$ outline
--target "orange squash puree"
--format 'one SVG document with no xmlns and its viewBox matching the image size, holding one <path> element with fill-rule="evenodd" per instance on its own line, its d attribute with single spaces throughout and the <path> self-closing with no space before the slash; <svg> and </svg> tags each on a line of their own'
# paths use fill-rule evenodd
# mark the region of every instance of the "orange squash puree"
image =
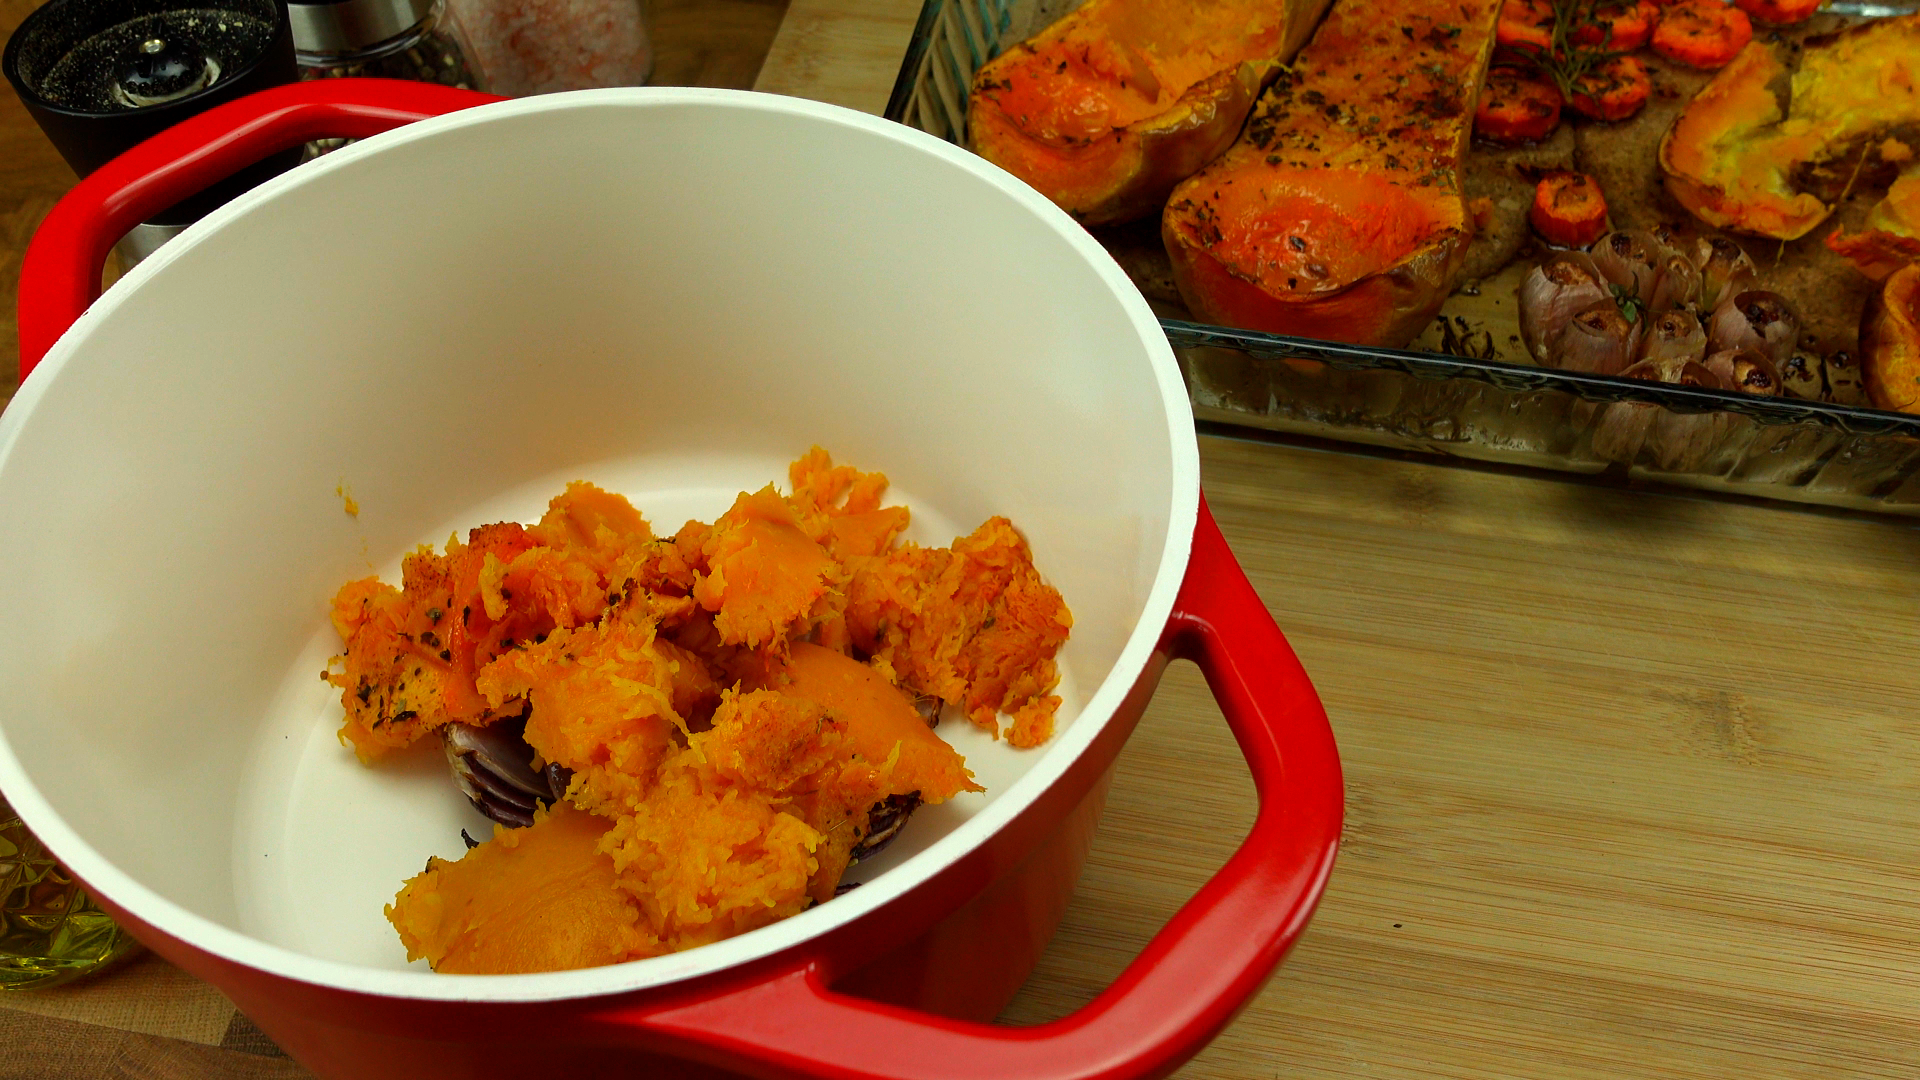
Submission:
<svg viewBox="0 0 1920 1080">
<path fill-rule="evenodd" d="M 1025 542 L 1005 518 L 994 517 L 947 549 L 925 549 L 911 545 L 857 564 L 848 591 L 845 622 L 853 645 L 871 655 L 874 666 L 892 680 L 960 707 L 974 724 L 999 736 L 997 717 L 1003 712 L 1014 717 L 1006 738 L 1015 746 L 1034 747 L 1049 738 L 1059 699 L 1049 694 L 1058 677 L 1053 657 L 1070 632 L 1072 618 L 1059 594 L 1040 580 Z"/>
<path fill-rule="evenodd" d="M 611 823 L 562 803 L 536 814 L 535 826 L 521 830 L 496 826 L 494 837 L 457 862 L 432 858 L 425 872 L 408 881 L 387 911 L 411 957 L 430 956 L 438 972 L 480 974 L 560 970 L 603 965 L 658 950 L 658 943 L 645 928 L 633 899 L 618 887 L 613 862 L 597 849 Z"/>
<path fill-rule="evenodd" d="M 533 972 L 616 962 L 698 946 L 765 925 L 832 898 L 878 807 L 908 796 L 933 804 L 979 788 L 961 756 L 928 726 L 911 699 L 937 697 L 997 736 L 1001 713 L 1011 717 L 1007 740 L 1024 748 L 1047 740 L 1058 704 L 1056 655 L 1072 624 L 1060 595 L 1040 578 L 1024 538 L 1002 517 L 941 549 L 897 543 L 909 511 L 881 505 L 887 478 L 837 465 L 817 447 L 789 468 L 790 495 L 770 487 L 744 494 L 714 523 L 692 522 L 663 539 L 625 498 L 579 482 L 554 499 L 539 523 L 483 525 L 438 553 L 423 547 L 405 559 L 400 589 L 368 578 L 340 588 L 331 615 L 347 646 L 326 675 L 343 693 L 342 740 L 369 764 L 448 725 L 520 718 L 537 762 L 572 770 L 567 796 L 524 829 L 501 828 L 459 861 L 432 860 L 387 910 L 410 956 L 449 973 Z"/>
</svg>

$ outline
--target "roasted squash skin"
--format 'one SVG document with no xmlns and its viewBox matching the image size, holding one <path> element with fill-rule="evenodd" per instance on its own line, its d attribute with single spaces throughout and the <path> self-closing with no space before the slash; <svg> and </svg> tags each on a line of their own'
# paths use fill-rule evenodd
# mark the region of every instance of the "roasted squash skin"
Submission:
<svg viewBox="0 0 1920 1080">
<path fill-rule="evenodd" d="M 1187 5 L 1166 0 L 1091 0 L 982 67 L 975 75 L 969 100 L 969 142 L 977 153 L 1024 180 L 1086 225 L 1113 224 L 1157 213 L 1173 186 L 1227 149 L 1262 89 L 1307 36 L 1330 0 L 1217 0 Z"/>
<path fill-rule="evenodd" d="M 1904 266 L 1920 261 L 1920 169 L 1913 169 L 1897 179 L 1890 188 L 1887 197 L 1870 210 L 1861 232 L 1848 234 L 1838 229 L 1828 235 L 1825 242 L 1830 249 L 1848 259 L 1864 275 L 1873 281 L 1883 281 Z M 1904 153 L 1911 159 L 1912 150 L 1896 140 L 1890 140 L 1891 145 L 1900 147 L 1895 156 Z M 1886 158 L 1888 144 L 1882 144 L 1881 157 Z"/>
<path fill-rule="evenodd" d="M 1162 216 L 1162 233 L 1179 290 L 1196 318 L 1244 328 L 1382 346 L 1402 346 L 1424 327 L 1448 294 L 1474 229 L 1457 177 L 1472 131 L 1475 89 L 1483 82 L 1495 40 L 1498 1 L 1342 0 L 1292 66 L 1264 93 L 1239 141 L 1222 157 L 1175 189 Z"/>
<path fill-rule="evenodd" d="M 1798 239 L 1825 221 L 1835 208 L 1799 182 L 1810 173 L 1823 170 L 1844 179 L 1863 161 L 1873 165 L 1885 135 L 1920 124 L 1920 16 L 1878 20 L 1805 43 L 1794 68 L 1784 47 L 1753 40 L 1689 104 L 1660 143 L 1659 161 L 1669 192 L 1689 211 L 1709 225 L 1785 240 Z"/>
<path fill-rule="evenodd" d="M 1878 408 L 1920 414 L 1920 263 L 1910 264 L 1888 277 L 1879 293 L 1873 294 L 1863 312 L 1860 334 L 1864 379 L 1871 402 Z"/>
</svg>

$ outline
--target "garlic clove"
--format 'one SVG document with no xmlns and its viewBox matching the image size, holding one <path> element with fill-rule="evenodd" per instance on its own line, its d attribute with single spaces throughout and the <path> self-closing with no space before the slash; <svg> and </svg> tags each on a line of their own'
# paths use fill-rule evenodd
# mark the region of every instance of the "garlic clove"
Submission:
<svg viewBox="0 0 1920 1080">
<path fill-rule="evenodd" d="M 1752 288 L 1757 275 L 1757 267 L 1739 244 L 1723 236 L 1714 235 L 1697 240 L 1689 255 L 1699 274 L 1695 301 L 1700 311 L 1711 312 L 1732 295 Z"/>
<path fill-rule="evenodd" d="M 1587 254 L 1573 252 L 1561 254 L 1530 271 L 1519 287 L 1518 304 L 1522 340 L 1531 355 L 1542 365 L 1557 366 L 1552 350 L 1555 341 L 1575 314 L 1612 296 L 1607 282 Z"/>
<path fill-rule="evenodd" d="M 1659 256 L 1656 274 L 1647 303 L 1649 311 L 1660 312 L 1692 306 L 1699 290 L 1700 274 L 1687 257 L 1676 249 Z"/>
<path fill-rule="evenodd" d="M 1699 360 L 1705 353 L 1708 335 L 1695 316 L 1685 310 L 1667 310 L 1647 321 L 1639 351 L 1639 358 Z"/>
<path fill-rule="evenodd" d="M 1722 388 L 1764 396 L 1779 396 L 1783 393 L 1785 378 L 1778 367 L 1764 354 L 1753 348 L 1717 350 L 1702 363 L 1719 378 Z"/>
<path fill-rule="evenodd" d="M 1608 375 L 1620 373 L 1632 363 L 1637 352 L 1641 335 L 1641 322 L 1630 320 L 1615 302 L 1609 299 L 1591 305 L 1572 317 L 1554 342 L 1552 349 L 1555 365 L 1565 370 Z"/>
<path fill-rule="evenodd" d="M 1646 440 L 1653 421 L 1660 411 L 1659 406 L 1622 402 L 1606 405 L 1593 426 L 1590 441 L 1591 452 L 1603 460 L 1630 465 L 1638 456 Z"/>
<path fill-rule="evenodd" d="M 1716 352 L 1728 349 L 1753 348 L 1764 354 L 1778 367 L 1788 361 L 1799 339 L 1800 322 L 1781 296 L 1762 290 L 1747 290 L 1729 297 L 1713 310 L 1708 330 L 1710 348 Z"/>
<path fill-rule="evenodd" d="M 1609 282 L 1621 286 L 1628 295 L 1644 304 L 1652 301 L 1654 284 L 1659 274 L 1659 243 L 1645 231 L 1626 230 L 1608 233 L 1595 242 L 1591 249 L 1591 256 L 1596 266 Z"/>
<path fill-rule="evenodd" d="M 1684 414 L 1662 409 L 1654 419 L 1647 433 L 1645 445 L 1658 469 L 1671 472 L 1692 472 L 1697 470 L 1728 428 L 1730 416 L 1718 411 Z M 1675 385 L 1712 389 L 1728 389 L 1722 376 L 1704 362 L 1685 360 L 1668 368 L 1671 377 L 1664 380 Z"/>
</svg>

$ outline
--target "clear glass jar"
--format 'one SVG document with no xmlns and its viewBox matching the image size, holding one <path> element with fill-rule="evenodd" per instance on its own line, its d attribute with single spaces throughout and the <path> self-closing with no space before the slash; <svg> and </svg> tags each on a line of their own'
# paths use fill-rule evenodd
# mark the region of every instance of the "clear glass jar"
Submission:
<svg viewBox="0 0 1920 1080">
<path fill-rule="evenodd" d="M 333 3 L 292 3 L 288 6 L 301 78 L 371 77 L 413 80 L 477 90 L 487 90 L 487 81 L 462 26 L 443 0 L 339 0 Z"/>
<path fill-rule="evenodd" d="M 643 0 L 448 0 L 470 37 L 475 56 L 488 72 L 491 92 L 511 97 L 605 87 L 645 85 L 652 73 L 653 55 L 648 15 Z"/>
<path fill-rule="evenodd" d="M 98 971 L 131 952 L 136 942 L 98 907 L 64 867 L 55 860 L 25 826 L 4 799 L 0 797 L 0 991 L 45 988 Z"/>
</svg>

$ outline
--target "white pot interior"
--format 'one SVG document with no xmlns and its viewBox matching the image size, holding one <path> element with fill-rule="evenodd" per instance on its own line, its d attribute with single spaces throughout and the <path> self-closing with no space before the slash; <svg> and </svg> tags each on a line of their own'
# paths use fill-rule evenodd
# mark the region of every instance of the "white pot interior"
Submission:
<svg viewBox="0 0 1920 1080">
<path fill-rule="evenodd" d="M 780 926 L 692 953 L 608 970 L 495 980 L 541 997 L 644 984 L 774 949 L 872 907 L 987 834 L 1083 747 L 1141 669 L 1183 571 L 1198 489 L 1191 423 L 1174 360 L 1144 304 L 1104 253 L 1070 221 L 1003 173 L 916 132 L 824 106 L 720 91 L 628 90 L 528 99 L 412 126 L 300 168 L 211 217 L 116 286 L 61 343 L 0 421 L 0 600 L 26 630 L 0 659 L 0 788 L 75 871 L 164 931 L 272 971 L 392 993 L 474 996 L 473 982 L 412 971 L 379 909 L 430 854 L 454 857 L 484 825 L 449 784 L 437 746 L 370 770 L 337 742 L 338 697 L 317 675 L 338 644 L 324 615 L 334 589 L 372 571 L 395 581 L 402 553 L 489 520 L 532 520 L 569 479 L 587 479 L 629 495 L 660 532 L 723 511 L 737 491 L 785 481 L 785 463 L 818 442 L 840 461 L 886 472 L 916 516 L 910 539 L 943 545 L 994 513 L 1010 516 L 1074 611 L 1060 732 L 1043 751 L 1017 752 L 951 720 L 945 726 L 990 792 L 918 818 L 863 888 Z"/>
</svg>

